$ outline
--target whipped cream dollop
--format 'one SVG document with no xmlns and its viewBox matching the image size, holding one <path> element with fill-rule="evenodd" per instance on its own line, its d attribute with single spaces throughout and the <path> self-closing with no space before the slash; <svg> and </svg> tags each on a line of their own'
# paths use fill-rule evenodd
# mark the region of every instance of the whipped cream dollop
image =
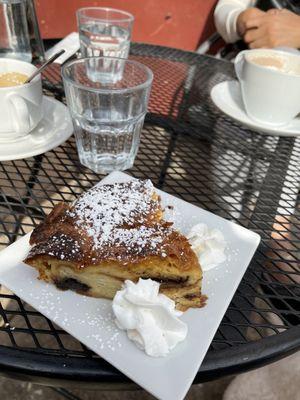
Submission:
<svg viewBox="0 0 300 400">
<path fill-rule="evenodd" d="M 175 309 L 175 302 L 166 296 L 159 293 L 159 283 L 149 279 L 141 279 L 136 283 L 126 279 L 122 289 L 117 292 L 113 300 L 112 307 L 116 318 L 115 322 L 120 329 L 127 331 L 128 338 L 134 342 L 138 347 L 146 352 L 149 356 L 158 357 L 166 356 L 177 344 L 185 339 L 187 334 L 187 325 L 182 321 L 179 318 L 183 313 Z"/>
<path fill-rule="evenodd" d="M 199 223 L 192 228 L 187 236 L 190 243 L 199 260 L 201 267 L 203 271 L 207 271 L 213 268 L 222 263 L 226 260 L 225 250 L 226 244 L 223 234 L 217 229 L 209 229 L 207 225 L 203 223 Z"/>
</svg>

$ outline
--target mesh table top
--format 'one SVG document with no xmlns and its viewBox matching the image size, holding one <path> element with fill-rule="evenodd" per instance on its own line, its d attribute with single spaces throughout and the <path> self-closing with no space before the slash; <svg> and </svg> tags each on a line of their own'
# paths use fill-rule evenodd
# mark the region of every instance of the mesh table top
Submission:
<svg viewBox="0 0 300 400">
<path fill-rule="evenodd" d="M 154 71 L 154 80 L 149 109 L 142 135 L 140 148 L 134 167 L 128 172 L 137 178 L 150 178 L 156 186 L 185 200 L 261 234 L 261 243 L 225 315 L 197 377 L 198 382 L 230 373 L 241 372 L 284 356 L 300 348 L 300 267 L 299 263 L 300 243 L 300 191 L 300 138 L 283 138 L 261 135 L 240 126 L 219 112 L 210 100 L 210 91 L 216 83 L 234 78 L 233 67 L 230 62 L 168 48 L 139 44 L 132 45 L 131 57 L 149 66 Z M 36 379 L 65 379 L 92 382 L 110 381 L 121 382 L 126 381 L 125 377 L 43 316 L 2 287 L 0 294 L 0 371 L 12 376 L 16 373 Z M 0 163 L 0 244 L 3 248 L 34 228 L 59 201 L 72 201 L 80 193 L 94 185 L 103 177 L 79 164 L 73 137 L 61 146 L 42 155 L 27 159 Z M 44 74 L 45 93 L 64 101 L 59 67 L 53 66 Z"/>
</svg>

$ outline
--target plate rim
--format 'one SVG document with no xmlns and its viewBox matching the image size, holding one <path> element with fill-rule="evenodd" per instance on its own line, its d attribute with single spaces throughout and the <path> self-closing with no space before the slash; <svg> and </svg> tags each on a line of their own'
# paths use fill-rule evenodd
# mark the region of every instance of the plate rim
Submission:
<svg viewBox="0 0 300 400">
<path fill-rule="evenodd" d="M 26 152 L 18 152 L 19 154 L 14 153 L 13 155 L 1 154 L 0 152 L 0 161 L 9 161 L 20 160 L 32 157 L 43 154 L 54 149 L 62 144 L 72 136 L 74 130 L 70 114 L 67 106 L 60 101 L 50 96 L 43 95 L 43 102 L 53 103 L 55 108 L 56 109 L 60 108 L 60 113 L 64 112 L 64 118 L 68 119 L 66 128 L 62 130 L 58 123 L 55 127 L 55 135 L 51 135 L 48 141 L 43 142 L 43 141 L 37 143 L 37 147 L 33 150 L 29 150 Z M 2 141 L 1 140 L 0 145 L 3 149 L 5 145 L 16 145 L 16 143 L 21 146 L 23 144 L 23 140 L 18 143 L 17 141 L 6 142 Z M 58 131 L 62 132 L 61 136 L 58 135 Z M 53 130 L 53 124 L 50 129 Z M 44 118 L 40 121 L 42 122 Z M 23 139 L 26 140 L 26 138 Z"/>
</svg>

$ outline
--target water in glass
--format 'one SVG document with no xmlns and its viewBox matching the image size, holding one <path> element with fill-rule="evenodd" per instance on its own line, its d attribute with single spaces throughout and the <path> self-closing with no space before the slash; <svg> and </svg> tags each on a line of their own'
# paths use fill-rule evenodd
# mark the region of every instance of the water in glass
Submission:
<svg viewBox="0 0 300 400">
<path fill-rule="evenodd" d="M 32 54 L 30 46 L 30 42 L 27 19 L 26 6 L 26 1 L 20 0 L 8 0 L 4 1 L 0 0 L 0 57 L 10 58 L 22 60 L 30 63 L 32 59 Z"/>
<path fill-rule="evenodd" d="M 114 25 L 109 25 L 93 23 L 88 23 L 79 26 L 79 31 L 81 47 L 81 52 L 83 57 L 100 56 L 124 58 L 128 57 L 130 42 L 130 32 L 126 29 L 122 27 Z"/>
<path fill-rule="evenodd" d="M 75 134 L 80 162 L 97 173 L 108 173 L 114 170 L 124 170 L 130 168 L 133 164 L 138 148 L 140 131 L 142 127 L 144 119 L 144 114 L 138 116 L 130 119 L 124 120 L 121 113 L 115 112 L 110 121 L 105 122 L 105 111 L 101 110 L 86 110 L 83 115 L 72 115 L 75 129 Z"/>
<path fill-rule="evenodd" d="M 81 47 L 81 53 L 83 57 L 103 56 L 108 57 L 127 58 L 129 53 L 130 43 L 130 35 L 129 31 L 119 26 L 90 23 L 88 24 L 84 24 L 79 27 L 79 31 Z M 96 71 L 91 64 L 91 66 L 88 71 L 88 76 L 92 81 L 113 82 L 118 81 L 122 76 L 122 68 L 118 71 L 113 71 L 111 67 L 111 62 L 108 60 L 104 60 L 101 71 Z"/>
<path fill-rule="evenodd" d="M 146 112 L 153 75 L 149 68 L 138 62 L 120 58 L 104 57 L 90 57 L 71 61 L 62 68 L 62 72 L 67 102 L 73 121 L 79 158 L 81 163 L 97 173 L 109 173 L 115 170 L 124 170 L 132 167 L 138 149 L 140 136 Z M 96 75 L 104 73 L 112 77 L 111 83 L 91 79 L 91 74 Z M 121 72 L 120 79 L 115 81 L 115 77 Z"/>
</svg>

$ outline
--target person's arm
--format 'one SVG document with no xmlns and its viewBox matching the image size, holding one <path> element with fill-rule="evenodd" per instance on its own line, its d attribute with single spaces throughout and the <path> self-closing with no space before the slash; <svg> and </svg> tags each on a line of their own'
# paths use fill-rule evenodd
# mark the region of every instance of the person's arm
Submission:
<svg viewBox="0 0 300 400">
<path fill-rule="evenodd" d="M 238 32 L 237 21 L 240 14 L 248 8 L 255 6 L 255 0 L 219 0 L 214 13 L 214 16 L 216 28 L 219 33 L 226 42 L 231 43 L 236 41 L 241 38 L 241 34 L 242 33 Z"/>
</svg>

